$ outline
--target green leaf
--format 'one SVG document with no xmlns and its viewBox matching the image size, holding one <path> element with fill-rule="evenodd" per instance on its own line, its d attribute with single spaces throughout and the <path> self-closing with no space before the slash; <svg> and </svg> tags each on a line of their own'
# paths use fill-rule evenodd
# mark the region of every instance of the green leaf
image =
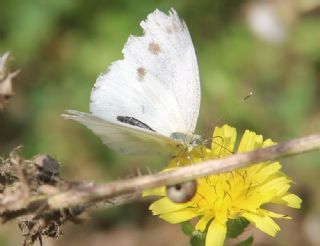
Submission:
<svg viewBox="0 0 320 246">
<path fill-rule="evenodd" d="M 240 242 L 234 245 L 235 246 L 251 246 L 254 240 L 253 236 L 249 236 L 248 238 L 243 241 Z"/>
<path fill-rule="evenodd" d="M 238 218 L 236 219 L 228 220 L 227 225 L 227 236 L 230 238 L 235 238 L 241 234 L 242 234 L 245 229 L 249 224 L 249 223 L 246 219 L 242 218 Z"/>
<path fill-rule="evenodd" d="M 199 231 L 194 231 L 192 234 L 191 238 L 190 239 L 190 245 L 193 246 L 204 246 L 205 244 L 205 234 Z"/>
<path fill-rule="evenodd" d="M 186 234 L 186 235 L 191 237 L 193 235 L 194 229 L 193 225 L 188 221 L 184 222 L 183 222 L 179 225 L 181 225 L 181 228 L 184 234 Z"/>
</svg>

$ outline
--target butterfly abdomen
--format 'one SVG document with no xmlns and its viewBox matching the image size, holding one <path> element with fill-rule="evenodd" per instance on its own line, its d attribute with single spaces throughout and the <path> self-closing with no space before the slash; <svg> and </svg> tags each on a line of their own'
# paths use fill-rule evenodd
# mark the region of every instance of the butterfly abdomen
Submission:
<svg viewBox="0 0 320 246">
<path fill-rule="evenodd" d="M 130 125 L 135 126 L 149 130 L 155 132 L 155 130 L 154 130 L 146 124 L 133 117 L 125 116 L 117 116 L 117 120 L 123 123 L 130 124 Z"/>
</svg>

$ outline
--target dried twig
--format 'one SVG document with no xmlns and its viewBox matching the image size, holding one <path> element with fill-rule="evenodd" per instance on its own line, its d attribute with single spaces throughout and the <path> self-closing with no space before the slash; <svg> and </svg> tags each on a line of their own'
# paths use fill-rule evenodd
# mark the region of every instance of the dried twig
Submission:
<svg viewBox="0 0 320 246">
<path fill-rule="evenodd" d="M 292 140 L 266 148 L 245 153 L 237 154 L 221 159 L 207 161 L 199 164 L 179 168 L 171 171 L 150 175 L 142 176 L 130 179 L 113 182 L 107 184 L 91 185 L 81 185 L 65 192 L 57 194 L 47 198 L 48 206 L 53 209 L 58 209 L 70 207 L 81 204 L 86 204 L 112 198 L 120 195 L 141 192 L 144 190 L 156 187 L 175 184 L 194 179 L 206 176 L 211 174 L 215 174 L 229 171 L 252 164 L 263 161 L 276 159 L 287 156 L 298 154 L 309 151 L 316 150 L 320 150 L 320 134 L 317 134 Z"/>
</svg>

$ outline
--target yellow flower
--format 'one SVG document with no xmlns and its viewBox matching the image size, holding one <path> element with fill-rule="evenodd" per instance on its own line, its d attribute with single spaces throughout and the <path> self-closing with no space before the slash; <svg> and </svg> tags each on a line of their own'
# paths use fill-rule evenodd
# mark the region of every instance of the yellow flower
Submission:
<svg viewBox="0 0 320 246">
<path fill-rule="evenodd" d="M 275 236 L 280 229 L 272 218 L 284 218 L 289 219 L 290 217 L 264 209 L 262 206 L 268 203 L 280 204 L 295 208 L 300 208 L 302 200 L 297 196 L 288 192 L 292 182 L 285 174 L 280 171 L 282 165 L 278 161 L 273 162 L 263 162 L 247 167 L 238 169 L 231 172 L 201 178 L 197 180 L 197 191 L 195 196 L 189 201 L 185 203 L 173 203 L 166 195 L 164 187 L 144 192 L 144 196 L 156 195 L 163 197 L 151 204 L 150 209 L 154 215 L 156 215 L 168 222 L 173 224 L 188 221 L 199 216 L 195 229 L 204 233 L 207 229 L 206 238 L 206 246 L 218 245 L 223 245 L 227 231 L 227 224 L 228 220 L 240 218 L 244 218 L 259 229 L 271 236 Z M 171 160 L 167 168 L 175 168 L 211 159 L 219 158 L 233 154 L 236 137 L 236 129 L 224 124 L 223 128 L 215 128 L 211 149 L 201 146 L 189 152 L 188 157 L 177 157 Z M 240 141 L 237 152 L 245 152 L 269 146 L 275 144 L 269 139 L 264 141 L 262 136 L 248 130 L 246 130 Z"/>
</svg>

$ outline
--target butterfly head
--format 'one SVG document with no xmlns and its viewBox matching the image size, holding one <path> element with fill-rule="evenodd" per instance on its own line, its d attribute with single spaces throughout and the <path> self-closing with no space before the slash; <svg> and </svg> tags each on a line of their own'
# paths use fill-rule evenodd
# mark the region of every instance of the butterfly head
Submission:
<svg viewBox="0 0 320 246">
<path fill-rule="evenodd" d="M 200 135 L 192 134 L 188 134 L 179 132 L 175 132 L 170 135 L 170 136 L 172 139 L 177 141 L 181 143 L 182 145 L 187 147 L 189 153 L 194 147 L 195 147 L 201 144 L 202 140 L 202 138 Z"/>
</svg>

